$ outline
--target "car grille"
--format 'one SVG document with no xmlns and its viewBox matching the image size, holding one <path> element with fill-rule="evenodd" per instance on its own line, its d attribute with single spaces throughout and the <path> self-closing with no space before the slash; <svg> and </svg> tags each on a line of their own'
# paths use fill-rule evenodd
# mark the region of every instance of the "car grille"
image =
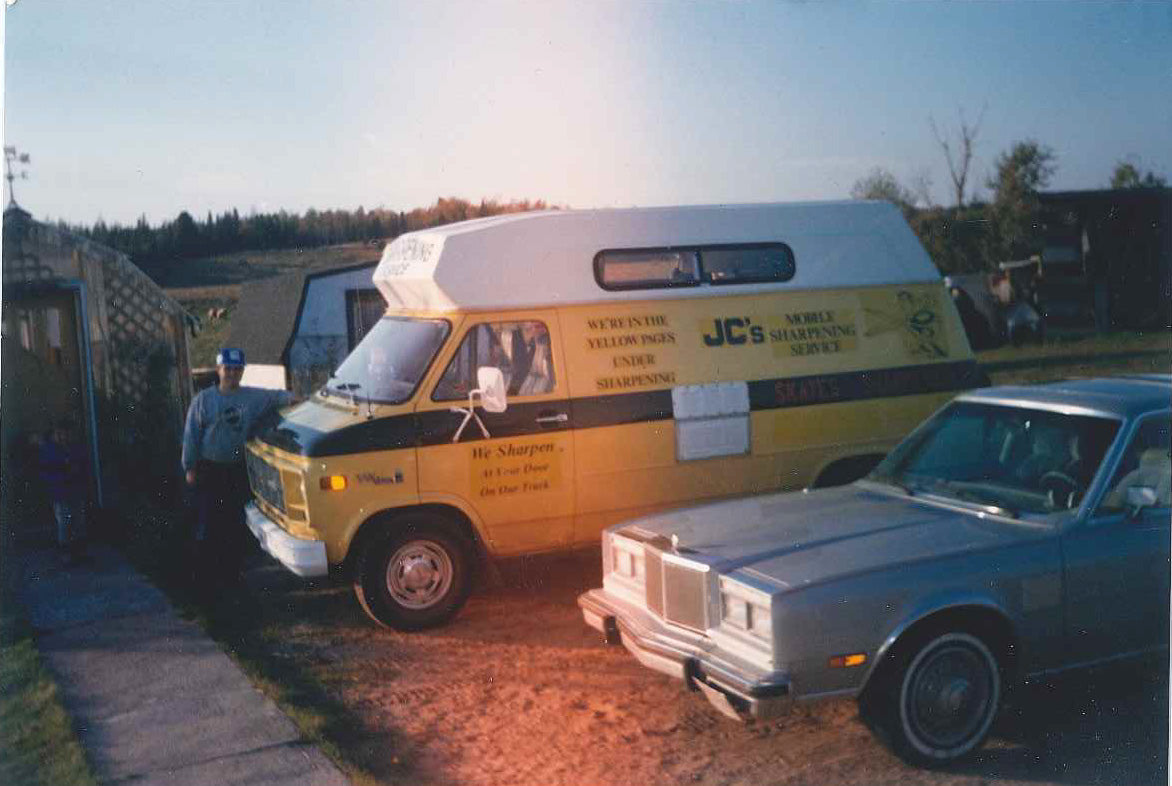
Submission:
<svg viewBox="0 0 1172 786">
<path fill-rule="evenodd" d="M 284 496 L 279 470 L 249 451 L 246 455 L 246 463 L 251 487 L 255 495 L 284 514 L 285 510 Z"/>
<path fill-rule="evenodd" d="M 646 602 L 649 609 L 669 622 L 700 631 L 707 627 L 707 565 L 683 561 L 671 555 L 666 555 L 649 545 L 644 545 L 646 573 Z"/>
</svg>

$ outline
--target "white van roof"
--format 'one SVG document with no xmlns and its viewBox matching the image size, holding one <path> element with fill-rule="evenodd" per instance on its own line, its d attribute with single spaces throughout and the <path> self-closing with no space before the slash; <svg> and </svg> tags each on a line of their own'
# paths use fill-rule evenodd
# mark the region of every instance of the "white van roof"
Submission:
<svg viewBox="0 0 1172 786">
<path fill-rule="evenodd" d="M 679 298 L 937 281 L 941 276 L 896 207 L 888 203 L 856 200 L 848 202 L 695 206 L 588 210 L 557 210 L 511 214 L 467 221 L 402 235 L 387 245 L 372 278 L 391 308 L 438 311 L 543 307 L 577 303 Z M 602 288 L 595 278 L 594 257 L 599 251 L 781 241 L 793 249 L 796 271 L 789 281 L 737 285 L 610 291 Z"/>
</svg>

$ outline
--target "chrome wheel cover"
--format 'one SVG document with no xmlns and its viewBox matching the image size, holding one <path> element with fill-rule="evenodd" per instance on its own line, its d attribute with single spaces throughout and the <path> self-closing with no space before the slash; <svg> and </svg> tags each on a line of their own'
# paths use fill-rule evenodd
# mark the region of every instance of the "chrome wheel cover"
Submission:
<svg viewBox="0 0 1172 786">
<path fill-rule="evenodd" d="M 436 542 L 422 539 L 409 541 L 398 548 L 388 562 L 385 575 L 385 585 L 392 600 L 404 608 L 416 610 L 427 609 L 442 601 L 447 595 L 453 584 L 454 572 L 453 563 L 447 551 Z"/>
<path fill-rule="evenodd" d="M 966 634 L 950 634 L 937 640 L 919 654 L 909 667 L 901 692 L 900 713 L 909 740 L 920 752 L 934 758 L 945 759 L 961 755 L 972 749 L 983 737 L 992 723 L 1000 697 L 1000 687 L 996 664 L 987 648 L 977 639 Z"/>
</svg>

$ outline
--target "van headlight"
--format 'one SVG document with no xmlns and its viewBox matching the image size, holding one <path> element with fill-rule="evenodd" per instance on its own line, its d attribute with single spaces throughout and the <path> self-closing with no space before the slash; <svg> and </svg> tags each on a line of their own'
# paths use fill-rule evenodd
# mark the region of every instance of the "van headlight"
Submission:
<svg viewBox="0 0 1172 786">
<path fill-rule="evenodd" d="M 729 629 L 746 633 L 763 642 L 772 644 L 772 600 L 771 595 L 725 576 L 719 578 L 721 625 Z"/>
<path fill-rule="evenodd" d="M 604 552 L 605 568 L 608 573 L 634 585 L 641 587 L 645 585 L 645 563 L 643 543 L 613 534 L 609 534 L 604 543 Z"/>
</svg>

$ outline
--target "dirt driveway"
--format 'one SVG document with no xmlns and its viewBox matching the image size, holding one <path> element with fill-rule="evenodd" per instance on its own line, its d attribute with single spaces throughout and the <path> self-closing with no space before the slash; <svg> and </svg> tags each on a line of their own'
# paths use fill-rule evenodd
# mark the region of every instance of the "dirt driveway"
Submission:
<svg viewBox="0 0 1172 786">
<path fill-rule="evenodd" d="M 596 553 L 528 562 L 506 571 L 502 586 L 477 591 L 456 623 L 438 631 L 408 635 L 376 629 L 365 619 L 346 586 L 302 584 L 262 557 L 248 577 L 249 604 L 265 631 L 264 656 L 303 668 L 324 683 L 331 702 L 341 705 L 349 727 L 348 752 L 381 782 L 455 784 L 475 786 L 669 784 L 975 784 L 989 782 L 1033 784 L 1166 784 L 1168 682 L 1160 667 L 1114 669 L 1024 690 L 1003 714 L 985 751 L 962 767 L 936 772 L 907 768 L 877 744 L 857 718 L 855 704 L 846 701 L 803 707 L 781 721 L 743 725 L 726 719 L 682 684 L 639 666 L 621 647 L 608 647 L 582 621 L 575 603 L 578 593 L 601 583 Z"/>
</svg>

